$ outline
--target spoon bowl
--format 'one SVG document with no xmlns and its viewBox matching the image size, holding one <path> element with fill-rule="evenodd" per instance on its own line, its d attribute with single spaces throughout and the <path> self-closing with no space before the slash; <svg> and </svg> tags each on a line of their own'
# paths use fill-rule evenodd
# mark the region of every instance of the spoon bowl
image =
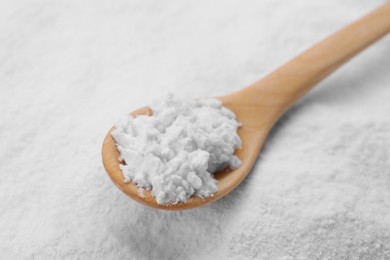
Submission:
<svg viewBox="0 0 390 260">
<path fill-rule="evenodd" d="M 233 170 L 228 169 L 213 174 L 218 181 L 218 191 L 210 198 L 191 197 L 186 203 L 179 203 L 172 205 L 159 205 L 149 191 L 145 191 L 143 198 L 138 195 L 138 187 L 132 183 L 125 183 L 120 167 L 119 154 L 110 130 L 104 139 L 102 154 L 104 167 L 112 180 L 124 193 L 139 202 L 155 208 L 171 210 L 180 210 L 194 208 L 206 205 L 226 195 L 241 183 L 249 173 L 257 158 L 268 134 L 277 120 L 298 100 L 319 82 L 364 49 L 387 34 L 390 30 L 390 4 L 389 2 L 366 16 L 325 39 L 262 79 L 239 91 L 219 98 L 225 106 L 236 114 L 237 120 L 243 124 L 238 133 L 242 142 L 242 149 L 236 150 L 236 154 L 242 162 L 240 168 Z M 140 115 L 152 115 L 152 110 L 146 107 L 130 113 L 135 116 Z"/>
<path fill-rule="evenodd" d="M 249 173 L 255 161 L 269 130 L 271 130 L 266 128 L 262 131 L 257 127 L 251 127 L 251 123 L 246 124 L 240 120 L 239 116 L 241 109 L 233 105 L 225 104 L 223 105 L 233 111 L 237 116 L 238 121 L 243 123 L 242 127 L 237 130 L 242 142 L 242 148 L 236 150 L 236 154 L 242 162 L 241 167 L 235 170 L 227 169 L 214 173 L 214 177 L 217 181 L 218 191 L 211 197 L 203 198 L 192 196 L 186 203 L 182 202 L 172 205 L 166 205 L 158 204 L 149 190 L 144 191 L 144 197 L 140 197 L 138 193 L 138 187 L 133 183 L 125 183 L 121 170 L 119 166 L 124 163 L 119 160 L 119 153 L 114 139 L 111 134 L 112 128 L 107 134 L 104 140 L 102 154 L 104 166 L 109 176 L 116 186 L 131 198 L 145 205 L 155 208 L 171 210 L 181 210 L 203 206 L 219 199 L 227 194 L 242 182 Z M 130 114 L 134 116 L 143 115 L 152 115 L 151 108 L 146 107 L 136 110 Z"/>
</svg>

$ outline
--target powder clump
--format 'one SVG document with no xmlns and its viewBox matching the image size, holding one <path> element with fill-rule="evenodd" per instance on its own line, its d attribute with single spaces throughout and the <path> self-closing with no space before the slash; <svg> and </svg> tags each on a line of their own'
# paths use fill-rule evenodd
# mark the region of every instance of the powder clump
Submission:
<svg viewBox="0 0 390 260">
<path fill-rule="evenodd" d="M 241 141 L 237 133 L 238 123 L 233 112 L 222 106 L 222 102 L 216 99 L 182 100 L 169 93 L 156 101 L 150 106 L 153 112 L 152 116 L 143 115 L 135 117 L 128 115 L 118 121 L 112 134 L 120 153 L 120 157 L 126 164 L 120 166 L 126 182 L 134 182 L 140 189 L 139 193 L 142 197 L 143 190 L 152 190 L 152 195 L 156 197 L 157 204 L 173 204 L 187 201 L 191 196 L 206 197 L 212 196 L 217 190 L 216 181 L 213 177 L 213 173 L 228 167 L 235 169 L 239 167 L 241 162 L 234 154 L 234 150 L 241 147 Z"/>
</svg>

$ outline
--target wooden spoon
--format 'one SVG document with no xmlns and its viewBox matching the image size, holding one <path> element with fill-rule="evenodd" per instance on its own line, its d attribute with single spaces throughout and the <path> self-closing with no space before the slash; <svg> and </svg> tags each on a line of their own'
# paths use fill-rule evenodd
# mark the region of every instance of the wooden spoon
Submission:
<svg viewBox="0 0 390 260">
<path fill-rule="evenodd" d="M 281 117 L 284 112 L 315 85 L 355 55 L 385 35 L 390 31 L 390 3 L 387 3 L 371 13 L 320 42 L 264 78 L 245 88 L 235 93 L 220 97 L 224 106 L 232 110 L 243 125 L 238 131 L 242 141 L 242 149 L 236 151 L 236 155 L 243 161 L 242 166 L 234 171 L 226 170 L 214 174 L 218 182 L 218 191 L 211 197 L 205 198 L 191 197 L 188 202 L 171 205 L 163 205 L 157 204 L 150 191 L 146 191 L 144 198 L 138 197 L 138 188 L 132 183 L 125 183 L 122 173 L 119 167 L 121 163 L 118 159 L 119 155 L 116 144 L 111 135 L 112 128 L 104 139 L 102 154 L 104 167 L 112 180 L 123 192 L 135 200 L 146 205 L 156 208 L 172 210 L 183 210 L 203 206 L 217 200 L 230 192 L 240 184 L 249 173 L 257 158 L 268 134 L 277 120 Z M 148 107 L 133 111 L 132 115 L 146 114 L 151 116 L 152 112 Z"/>
</svg>

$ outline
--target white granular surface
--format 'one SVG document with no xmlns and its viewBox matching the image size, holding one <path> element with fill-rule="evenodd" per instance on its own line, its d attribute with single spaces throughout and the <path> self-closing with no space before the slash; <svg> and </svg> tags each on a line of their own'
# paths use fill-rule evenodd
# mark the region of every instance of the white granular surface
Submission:
<svg viewBox="0 0 390 260">
<path fill-rule="evenodd" d="M 1 0 L 0 8 L 0 259 L 7 259 L 235 259 L 390 259 L 390 253 L 390 37 L 385 38 L 353 60 L 311 92 L 281 119 L 272 132 L 253 170 L 246 180 L 228 196 L 206 207 L 182 212 L 166 212 L 145 207 L 125 196 L 110 181 L 101 164 L 101 148 L 104 136 L 120 115 L 151 103 L 151 98 L 170 90 L 178 96 L 192 98 L 220 96 L 248 85 L 318 40 L 384 2 L 380 0 L 341 0 L 315 1 L 247 0 L 186 1 L 180 0 L 155 1 L 61 0 Z"/>
<path fill-rule="evenodd" d="M 139 188 L 139 196 L 143 196 L 143 190 L 151 190 L 158 204 L 175 204 L 179 202 L 186 202 L 191 196 L 204 197 L 211 197 L 217 190 L 217 184 L 212 174 L 227 167 L 235 169 L 241 165 L 241 161 L 234 155 L 235 149 L 241 148 L 241 140 L 237 133 L 238 123 L 233 112 L 223 107 L 221 101 L 211 98 L 192 100 L 182 100 L 168 92 L 166 95 L 154 101 L 150 106 L 153 112 L 153 116 L 143 115 L 135 117 L 129 115 L 125 116 L 118 121 L 112 134 L 117 144 L 121 159 L 126 163 L 120 166 L 126 182 L 134 182 Z"/>
</svg>

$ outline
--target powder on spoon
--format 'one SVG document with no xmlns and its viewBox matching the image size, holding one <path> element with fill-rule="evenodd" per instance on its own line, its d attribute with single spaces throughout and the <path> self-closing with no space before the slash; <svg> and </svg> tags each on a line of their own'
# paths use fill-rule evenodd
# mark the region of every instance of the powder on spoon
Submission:
<svg viewBox="0 0 390 260">
<path fill-rule="evenodd" d="M 191 196 L 206 197 L 212 196 L 217 190 L 216 181 L 212 174 L 227 167 L 234 169 L 239 167 L 241 162 L 234 154 L 235 149 L 241 147 L 241 141 L 237 133 L 238 123 L 233 112 L 222 106 L 222 102 L 216 99 L 182 100 L 171 94 L 168 94 L 157 100 L 150 106 L 153 112 L 152 116 L 143 115 L 135 117 L 128 115 L 120 119 L 112 133 L 120 153 L 120 157 L 126 164 L 120 166 L 126 182 L 134 182 L 139 188 L 139 195 L 143 197 L 143 190 L 151 190 L 158 204 L 174 204 L 187 201 Z"/>
</svg>

